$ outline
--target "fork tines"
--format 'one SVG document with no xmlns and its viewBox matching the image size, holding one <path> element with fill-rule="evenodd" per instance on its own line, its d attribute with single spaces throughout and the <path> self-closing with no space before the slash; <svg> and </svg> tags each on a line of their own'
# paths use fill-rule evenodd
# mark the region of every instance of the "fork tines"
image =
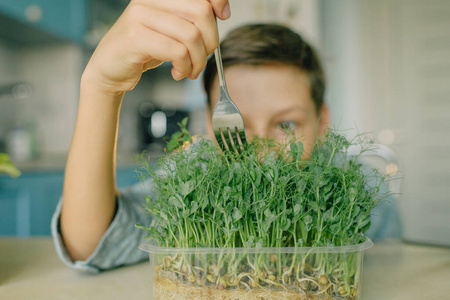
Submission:
<svg viewBox="0 0 450 300">
<path fill-rule="evenodd" d="M 233 151 L 239 154 L 244 148 L 244 144 L 246 143 L 246 139 L 245 132 L 239 131 L 238 127 L 234 127 L 234 129 L 227 127 L 225 131 L 221 128 L 215 132 L 216 139 L 220 147 L 224 151 Z"/>
</svg>

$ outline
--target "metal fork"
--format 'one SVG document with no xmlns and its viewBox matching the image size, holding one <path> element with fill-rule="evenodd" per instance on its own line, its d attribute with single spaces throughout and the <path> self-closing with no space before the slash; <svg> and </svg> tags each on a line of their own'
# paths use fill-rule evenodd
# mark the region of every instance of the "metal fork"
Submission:
<svg viewBox="0 0 450 300">
<path fill-rule="evenodd" d="M 239 110 L 235 104 L 231 99 L 228 93 L 225 80 L 220 49 L 219 45 L 214 52 L 217 67 L 220 89 L 219 100 L 213 111 L 212 118 L 212 125 L 216 140 L 223 151 L 234 151 L 238 153 L 242 151 L 247 143 L 243 119 Z"/>
</svg>

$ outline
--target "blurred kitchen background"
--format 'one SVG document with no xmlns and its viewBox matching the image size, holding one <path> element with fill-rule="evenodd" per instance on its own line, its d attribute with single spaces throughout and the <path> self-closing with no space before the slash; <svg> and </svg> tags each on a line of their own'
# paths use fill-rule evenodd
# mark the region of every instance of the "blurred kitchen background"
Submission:
<svg viewBox="0 0 450 300">
<path fill-rule="evenodd" d="M 400 207 L 405 241 L 450 245 L 450 1 L 442 0 L 339 0 L 231 0 L 232 19 L 218 24 L 221 36 L 237 25 L 252 22 L 281 22 L 299 32 L 317 48 L 324 62 L 328 81 L 326 100 L 331 112 L 332 126 L 345 131 L 350 136 L 367 132 L 377 143 L 390 147 L 398 155 L 387 171 L 402 180 L 393 185 Z M 0 175 L 0 235 L 21 236 L 48 235 L 51 215 L 62 191 L 63 170 L 75 123 L 78 101 L 80 76 L 90 56 L 101 38 L 127 5 L 128 0 L 0 0 L 0 152 L 8 152 L 23 174 L 15 179 Z M 205 133 L 204 97 L 200 80 L 175 82 L 170 77 L 170 62 L 158 68 L 147 72 L 135 89 L 126 94 L 121 113 L 118 143 L 118 184 L 123 187 L 139 181 L 134 174 L 134 155 L 145 149 L 155 154 L 162 150 L 164 136 L 176 129 L 176 123 L 187 114 L 190 118 L 189 129 L 196 134 Z"/>
</svg>

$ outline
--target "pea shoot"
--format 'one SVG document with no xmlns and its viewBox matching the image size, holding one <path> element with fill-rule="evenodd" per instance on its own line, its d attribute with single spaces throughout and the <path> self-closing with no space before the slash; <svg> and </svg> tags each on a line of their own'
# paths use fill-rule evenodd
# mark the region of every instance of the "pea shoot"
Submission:
<svg viewBox="0 0 450 300">
<path fill-rule="evenodd" d="M 177 150 L 163 155 L 155 165 L 145 162 L 141 170 L 142 176 L 152 178 L 156 197 L 147 197 L 145 208 L 152 217 L 150 226 L 136 225 L 148 231 L 148 235 L 158 247 L 179 248 L 207 248 L 222 249 L 214 254 L 194 255 L 190 254 L 160 255 L 155 265 L 158 299 L 192 299 L 185 295 L 194 295 L 195 300 L 205 297 L 228 299 L 357 299 L 359 285 L 361 254 L 357 252 L 335 253 L 313 250 L 321 247 L 335 247 L 357 245 L 367 241 L 365 234 L 369 228 L 371 211 L 388 194 L 380 194 L 380 188 L 386 178 L 375 170 L 369 173 L 364 172 L 357 157 L 346 155 L 346 149 L 356 142 L 362 143 L 361 138 L 350 141 L 330 128 L 314 146 L 308 160 L 302 160 L 304 150 L 302 142 L 292 137 L 285 143 L 277 143 L 272 140 L 254 139 L 241 154 L 221 153 L 212 141 L 205 139 L 185 148 L 186 141 L 192 141 L 183 123 L 181 132 L 172 139 L 171 148 Z M 312 250 L 301 252 L 283 250 L 305 248 Z M 361 148 L 366 151 L 370 142 Z M 264 249 L 281 249 L 268 252 Z"/>
</svg>

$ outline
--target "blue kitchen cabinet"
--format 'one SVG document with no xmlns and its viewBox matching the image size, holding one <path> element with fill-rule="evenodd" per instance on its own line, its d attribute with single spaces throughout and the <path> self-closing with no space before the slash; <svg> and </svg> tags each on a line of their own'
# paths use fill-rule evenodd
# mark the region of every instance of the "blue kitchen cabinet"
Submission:
<svg viewBox="0 0 450 300">
<path fill-rule="evenodd" d="M 38 172 L 34 173 L 24 173 L 21 177 L 14 179 L 2 176 L 0 180 L 0 234 L 5 235 L 27 236 L 32 235 L 48 235 L 51 216 L 51 209 L 55 207 L 62 190 L 62 185 L 63 179 L 62 172 Z"/>
<path fill-rule="evenodd" d="M 52 215 L 59 200 L 62 193 L 63 181 L 63 171 L 58 171 L 54 172 L 25 172 L 20 177 L 15 179 L 2 175 L 0 178 L 0 235 L 17 236 L 46 235 L 50 235 L 50 224 Z M 134 167 L 128 167 L 117 169 L 117 182 L 119 187 L 124 187 L 136 183 L 140 180 L 135 176 Z"/>
<path fill-rule="evenodd" d="M 20 177 L 15 179 L 4 177 L 0 178 L 0 234 L 5 235 L 16 235 L 20 236 L 39 235 L 48 235 L 52 211 L 55 207 L 62 190 L 62 185 L 63 179 L 62 172 L 38 172 L 34 173 L 25 173 Z"/>
<path fill-rule="evenodd" d="M 88 26 L 88 0 L 67 0 L 63 1 L 59 0 L 0 0 L 0 13 L 11 18 L 40 29 L 57 37 L 82 43 Z M 15 28 L 10 28 L 10 31 L 14 32 Z"/>
</svg>

